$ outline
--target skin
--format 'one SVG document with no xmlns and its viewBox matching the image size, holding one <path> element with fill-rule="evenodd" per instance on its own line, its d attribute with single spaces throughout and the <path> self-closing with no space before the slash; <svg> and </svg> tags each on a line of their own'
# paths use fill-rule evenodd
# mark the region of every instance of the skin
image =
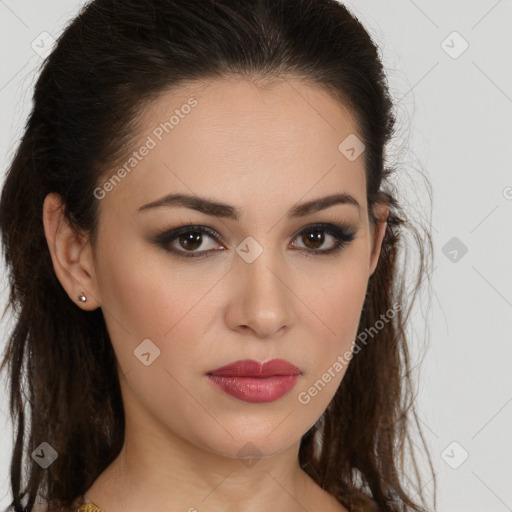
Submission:
<svg viewBox="0 0 512 512">
<path fill-rule="evenodd" d="M 357 130 L 348 109 L 317 86 L 289 77 L 263 89 L 246 80 L 230 78 L 192 84 L 165 93 L 143 113 L 140 143 L 193 96 L 199 102 L 126 177 L 100 200 L 99 242 L 95 252 L 84 237 L 74 234 L 63 217 L 58 195 L 49 193 L 44 204 L 44 227 L 56 274 L 76 306 L 91 311 L 101 306 L 116 355 L 126 418 L 126 437 L 122 452 L 86 492 L 87 497 L 108 512 L 144 510 L 250 512 L 265 510 L 293 511 L 346 510 L 298 466 L 300 437 L 318 420 L 330 402 L 346 371 L 346 366 L 307 404 L 300 403 L 297 396 L 311 387 L 354 342 L 370 275 L 376 269 L 386 225 L 387 205 L 379 205 L 377 230 L 370 229 L 363 155 L 352 162 L 338 150 L 338 145 Z M 206 372 L 240 359 L 267 360 L 280 357 L 298 366 L 302 373 L 294 389 L 273 403 L 256 404 L 240 401 L 216 389 L 205 376 Z M 185 207 L 159 207 L 139 213 L 136 209 L 171 192 L 193 194 L 233 205 L 243 211 L 239 220 L 217 218 Z M 151 240 L 154 235 L 190 223 L 212 227 L 219 235 L 220 243 L 203 233 L 202 243 L 194 246 L 172 242 L 176 250 L 197 252 L 213 250 L 206 259 L 175 256 Z M 355 239 L 333 255 L 305 254 L 308 248 L 317 252 L 331 248 L 337 240 L 324 231 L 324 240 L 314 244 L 300 234 L 305 227 L 317 222 L 333 223 L 344 222 L 356 230 Z M 336 193 L 345 192 L 357 199 L 361 209 L 341 203 L 301 218 L 288 219 L 285 214 L 296 204 Z M 251 264 L 234 250 L 250 235 L 264 250 Z M 160 355 L 146 367 L 133 352 L 147 338 L 160 349 Z M 260 453 L 250 464 L 237 457 L 247 442 L 257 447 Z M 88 300 L 83 304 L 75 299 L 83 292 Z"/>
</svg>

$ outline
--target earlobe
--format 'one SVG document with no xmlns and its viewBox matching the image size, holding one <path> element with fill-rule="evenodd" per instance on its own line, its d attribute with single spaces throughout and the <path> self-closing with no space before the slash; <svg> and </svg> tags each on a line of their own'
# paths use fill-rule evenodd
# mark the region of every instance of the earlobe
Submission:
<svg viewBox="0 0 512 512">
<path fill-rule="evenodd" d="M 81 309 L 93 310 L 100 306 L 95 298 L 96 293 L 93 275 L 92 259 L 86 237 L 78 235 L 71 227 L 65 218 L 61 196 L 55 193 L 50 193 L 45 198 L 43 206 L 43 221 L 46 238 L 54 269 L 57 277 L 73 302 L 80 305 Z"/>
<path fill-rule="evenodd" d="M 378 263 L 381 251 L 383 241 L 387 227 L 387 220 L 389 213 L 389 207 L 387 203 L 380 203 L 375 205 L 377 221 L 373 231 L 372 252 L 370 262 L 370 276 L 374 273 Z"/>
</svg>

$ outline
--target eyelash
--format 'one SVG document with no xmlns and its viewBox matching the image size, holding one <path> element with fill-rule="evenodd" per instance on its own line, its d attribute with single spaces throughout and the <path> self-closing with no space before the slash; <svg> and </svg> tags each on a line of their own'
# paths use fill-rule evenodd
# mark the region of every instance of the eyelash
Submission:
<svg viewBox="0 0 512 512">
<path fill-rule="evenodd" d="M 213 252 L 217 250 L 199 251 L 195 252 L 180 250 L 173 248 L 168 245 L 182 235 L 189 233 L 197 233 L 206 234 L 211 237 L 214 241 L 220 244 L 221 242 L 216 232 L 210 227 L 190 224 L 162 233 L 154 238 L 155 243 L 168 252 L 175 254 L 179 257 L 200 259 L 208 257 Z M 356 232 L 352 230 L 346 225 L 342 224 L 338 225 L 326 223 L 317 223 L 308 226 L 294 236 L 296 238 L 305 233 L 318 230 L 334 237 L 336 241 L 335 246 L 330 249 L 325 250 L 301 249 L 306 255 L 311 254 L 315 256 L 323 256 L 332 255 L 339 252 L 347 245 L 355 239 Z"/>
</svg>

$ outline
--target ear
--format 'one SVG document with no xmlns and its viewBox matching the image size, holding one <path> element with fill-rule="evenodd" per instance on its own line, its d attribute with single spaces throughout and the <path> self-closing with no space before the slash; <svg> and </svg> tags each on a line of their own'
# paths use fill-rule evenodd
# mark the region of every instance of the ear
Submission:
<svg viewBox="0 0 512 512">
<path fill-rule="evenodd" d="M 43 206 L 43 221 L 45 234 L 56 275 L 63 287 L 67 292 L 71 300 L 85 310 L 91 311 L 98 308 L 100 304 L 96 297 L 96 287 L 94 279 L 94 269 L 91 248 L 87 238 L 74 232 L 64 216 L 64 208 L 60 195 L 51 192 L 45 198 Z M 84 302 L 77 300 L 79 295 L 83 295 L 88 299 Z"/>
<path fill-rule="evenodd" d="M 375 203 L 374 208 L 375 215 L 377 219 L 377 223 L 372 230 L 372 246 L 370 262 L 370 275 L 373 274 L 377 266 L 380 255 L 382 244 L 387 226 L 387 219 L 389 212 L 389 207 L 387 203 L 383 202 Z"/>
</svg>

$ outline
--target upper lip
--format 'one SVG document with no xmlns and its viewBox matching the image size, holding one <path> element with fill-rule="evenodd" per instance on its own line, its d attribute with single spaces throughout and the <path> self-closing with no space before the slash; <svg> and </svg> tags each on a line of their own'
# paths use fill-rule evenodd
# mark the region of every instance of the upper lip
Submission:
<svg viewBox="0 0 512 512">
<path fill-rule="evenodd" d="M 229 364 L 208 372 L 207 375 L 211 375 L 233 377 L 258 377 L 283 376 L 287 376 L 300 375 L 300 369 L 287 361 L 280 359 L 273 359 L 263 363 L 253 360 L 239 360 Z"/>
</svg>

